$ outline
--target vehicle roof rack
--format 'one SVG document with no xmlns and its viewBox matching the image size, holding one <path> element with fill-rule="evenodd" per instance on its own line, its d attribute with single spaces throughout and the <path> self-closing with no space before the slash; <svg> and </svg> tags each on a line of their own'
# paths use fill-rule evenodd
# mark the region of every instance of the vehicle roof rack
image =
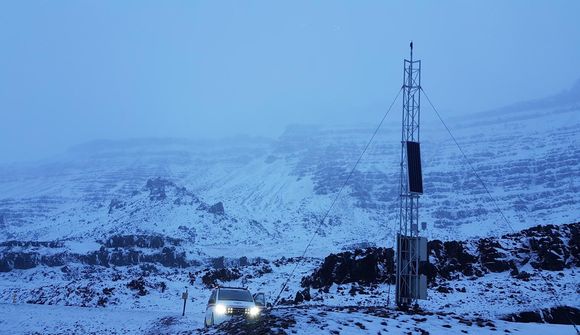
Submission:
<svg viewBox="0 0 580 335">
<path fill-rule="evenodd" d="M 224 286 L 218 285 L 214 288 L 222 289 L 220 288 L 231 289 L 235 289 L 248 290 L 248 287 L 240 287 Z"/>
</svg>

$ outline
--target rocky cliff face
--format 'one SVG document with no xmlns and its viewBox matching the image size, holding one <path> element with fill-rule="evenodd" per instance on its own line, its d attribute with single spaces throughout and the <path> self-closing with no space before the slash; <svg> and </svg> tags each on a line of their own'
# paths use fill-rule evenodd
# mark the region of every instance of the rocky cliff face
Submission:
<svg viewBox="0 0 580 335">
<path fill-rule="evenodd" d="M 495 238 L 485 238 L 462 241 L 446 241 L 434 240 L 428 242 L 429 262 L 421 265 L 421 272 L 427 275 L 431 287 L 446 286 L 449 281 L 481 277 L 491 273 L 509 272 L 515 278 L 528 281 L 531 274 L 523 270 L 529 266 L 533 269 L 545 271 L 559 271 L 577 267 L 580 256 L 578 249 L 580 222 L 572 224 L 537 226 L 515 233 Z M 310 287 L 315 289 L 326 288 L 334 284 L 357 283 L 363 285 L 379 284 L 388 282 L 393 283 L 395 268 L 392 248 L 368 248 L 328 255 L 319 267 L 310 275 L 303 278 L 301 283 L 303 287 Z"/>
<path fill-rule="evenodd" d="M 125 266 L 145 264 L 156 264 L 168 267 L 182 268 L 200 264 L 197 260 L 187 259 L 186 253 L 179 248 L 181 240 L 160 236 L 138 235 L 115 235 L 101 242 L 98 250 L 81 253 L 70 251 L 64 242 L 7 241 L 0 244 L 0 272 L 8 272 L 12 270 L 20 270 L 31 269 L 39 266 L 58 267 L 76 263 L 88 265 L 109 267 L 114 266 Z"/>
</svg>

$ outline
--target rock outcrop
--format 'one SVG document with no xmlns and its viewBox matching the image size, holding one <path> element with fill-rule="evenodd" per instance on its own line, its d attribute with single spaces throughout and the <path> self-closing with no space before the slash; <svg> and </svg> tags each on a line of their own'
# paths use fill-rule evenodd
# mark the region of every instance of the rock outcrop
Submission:
<svg viewBox="0 0 580 335">
<path fill-rule="evenodd" d="M 448 281 L 468 277 L 474 278 L 483 276 L 488 273 L 510 272 L 515 278 L 526 281 L 530 279 L 531 273 L 519 271 L 519 268 L 529 263 L 534 269 L 549 271 L 560 271 L 567 268 L 576 267 L 579 263 L 580 223 L 573 224 L 538 226 L 527 229 L 517 233 L 497 237 L 463 241 L 446 241 L 434 240 L 428 242 L 429 262 L 421 265 L 420 272 L 426 275 L 431 286 L 438 286 Z M 302 287 L 325 288 L 335 284 L 357 283 L 362 285 L 377 284 L 387 281 L 394 282 L 395 265 L 392 248 L 368 248 L 328 255 L 323 262 L 311 275 L 303 277 L 301 283 Z M 447 290 L 444 285 L 440 290 Z"/>
<path fill-rule="evenodd" d="M 552 308 L 544 309 L 533 311 L 526 311 L 507 315 L 501 318 L 507 321 L 529 323 L 531 322 L 536 323 L 565 324 L 580 324 L 580 310 L 577 308 L 566 306 L 559 306 Z"/>
<path fill-rule="evenodd" d="M 368 248 L 366 249 L 357 249 L 351 252 L 349 251 L 327 256 L 322 264 L 313 274 L 302 279 L 301 283 L 302 287 L 322 288 L 331 286 L 333 284 L 342 284 L 355 282 L 368 284 L 388 281 L 392 282 L 394 277 L 394 254 L 392 248 Z"/>
<path fill-rule="evenodd" d="M 181 240 L 157 235 L 115 235 L 103 242 L 100 249 L 83 254 L 72 252 L 64 248 L 64 243 L 57 241 L 44 242 L 40 241 L 7 241 L 0 244 L 4 248 L 0 252 L 0 272 L 8 272 L 14 269 L 29 269 L 39 266 L 47 266 L 52 267 L 61 266 L 71 263 L 78 263 L 105 267 L 138 265 L 144 263 L 154 263 L 173 268 L 183 268 L 193 265 L 199 265 L 199 261 L 187 259 L 185 252 L 178 250 Z M 50 252 L 44 252 L 38 248 L 52 249 Z"/>
<path fill-rule="evenodd" d="M 213 205 L 208 208 L 208 212 L 213 214 L 220 215 L 224 215 L 225 213 L 224 207 L 222 202 L 219 202 Z"/>
</svg>

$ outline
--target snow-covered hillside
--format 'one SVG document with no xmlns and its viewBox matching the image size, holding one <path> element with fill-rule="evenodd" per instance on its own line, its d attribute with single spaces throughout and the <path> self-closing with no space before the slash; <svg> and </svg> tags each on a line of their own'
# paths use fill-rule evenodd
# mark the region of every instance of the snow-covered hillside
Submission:
<svg viewBox="0 0 580 335">
<path fill-rule="evenodd" d="M 0 166 L 0 312 L 0 331 L 31 333 L 142 332 L 199 333 L 209 286 L 220 283 L 243 285 L 275 297 L 337 193 L 373 130 L 372 126 L 291 126 L 277 139 L 239 137 L 216 141 L 173 139 L 140 139 L 120 141 L 99 141 L 80 145 L 51 160 Z M 361 284 L 352 273 L 339 280 L 326 276 L 325 285 L 314 284 L 329 258 L 380 248 L 391 247 L 397 223 L 400 134 L 398 113 L 394 110 L 353 175 L 281 298 L 288 310 L 274 310 L 263 326 L 311 334 L 316 329 L 335 331 L 422 333 L 428 326 L 439 331 L 462 333 L 475 326 L 481 332 L 543 333 L 548 328 L 571 334 L 572 327 L 512 324 L 499 318 L 518 320 L 521 311 L 545 321 L 556 303 L 550 293 L 554 285 L 562 292 L 562 303 L 578 309 L 578 223 L 580 218 L 580 83 L 558 96 L 522 103 L 493 111 L 450 118 L 447 123 L 511 224 L 506 224 L 440 123 L 424 105 L 421 139 L 425 193 L 421 200 L 421 221 L 427 222 L 426 234 L 431 242 L 430 296 L 422 316 L 373 308 L 392 295 L 392 257 L 379 267 L 391 271 Z M 191 290 L 189 319 L 179 319 L 180 294 L 186 284 Z M 45 313 L 26 304 L 55 305 L 39 323 L 22 317 L 21 313 Z M 81 317 L 110 319 L 112 323 L 79 323 L 78 319 L 61 317 L 73 310 Z M 131 321 L 124 325 L 108 310 L 118 310 Z M 512 235 L 515 231 L 546 224 L 555 224 Z M 345 312 L 345 305 L 366 307 Z M 88 310 L 75 311 L 81 305 Z"/>
<path fill-rule="evenodd" d="M 217 256 L 227 252 L 219 247 L 248 242 L 242 253 L 252 254 L 255 244 L 274 250 L 280 241 L 286 242 L 285 253 L 298 253 L 342 184 L 372 131 L 372 127 L 292 126 L 276 140 L 243 137 L 217 141 L 198 141 L 171 139 L 150 139 L 119 141 L 99 141 L 78 146 L 59 156 L 47 161 L 0 167 L 0 239 L 5 240 L 69 240 L 86 241 L 126 232 L 154 233 L 182 238 L 196 236 L 196 245 L 211 255 L 210 247 L 216 247 Z M 577 222 L 580 218 L 580 147 L 580 83 L 556 97 L 518 104 L 494 111 L 448 119 L 457 139 L 516 230 L 539 224 Z M 421 201 L 423 221 L 427 222 L 429 238 L 461 238 L 510 232 L 507 226 L 442 126 L 436 122 L 428 106 L 424 106 L 422 136 L 425 194 Z M 381 245 L 392 243 L 398 203 L 399 115 L 394 111 L 366 154 L 324 226 L 323 236 L 313 252 L 321 256 L 337 248 L 363 242 Z M 164 179 L 155 191 L 168 193 L 162 197 L 152 197 L 147 185 L 158 178 Z M 200 207 L 201 202 L 207 207 L 221 202 L 225 213 L 211 214 Z"/>
<path fill-rule="evenodd" d="M 365 248 L 328 255 L 324 260 L 309 258 L 302 262 L 281 297 L 280 304 L 256 325 L 233 323 L 210 331 L 203 330 L 203 315 L 210 288 L 214 285 L 247 286 L 254 292 L 265 292 L 270 302 L 275 298 L 288 274 L 297 263 L 297 258 L 262 258 L 216 259 L 203 263 L 187 260 L 188 255 L 176 251 L 181 241 L 141 236 L 116 236 L 102 243 L 98 251 L 72 252 L 60 243 L 4 242 L 0 254 L 0 329 L 12 334 L 55 333 L 96 334 L 100 333 L 199 334 L 329 333 L 354 333 L 383 332 L 399 334 L 452 333 L 471 333 L 492 334 L 498 331 L 525 334 L 543 334 L 549 329 L 560 334 L 574 334 L 565 312 L 576 322 L 580 321 L 577 293 L 580 288 L 576 270 L 580 261 L 579 244 L 580 222 L 571 225 L 541 226 L 501 237 L 462 241 L 431 241 L 429 245 L 430 264 L 426 271 L 430 282 L 429 299 L 421 302 L 422 311 L 409 313 L 393 310 L 393 250 L 383 248 Z M 186 317 L 181 317 L 181 294 L 186 284 L 190 289 Z M 551 294 L 555 288 L 558 293 L 558 300 Z"/>
</svg>

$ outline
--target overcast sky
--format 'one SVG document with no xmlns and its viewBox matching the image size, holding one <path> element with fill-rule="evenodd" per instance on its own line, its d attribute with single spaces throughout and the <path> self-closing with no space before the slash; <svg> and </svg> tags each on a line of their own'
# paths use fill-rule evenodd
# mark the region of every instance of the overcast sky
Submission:
<svg viewBox="0 0 580 335">
<path fill-rule="evenodd" d="M 14 1 L 0 2 L 0 162 L 38 159 L 63 151 L 69 146 L 94 139 L 116 139 L 140 137 L 218 137 L 242 134 L 277 137 L 289 123 L 326 123 L 377 122 L 399 89 L 402 79 L 402 59 L 408 55 L 409 40 L 415 41 L 415 55 L 423 61 L 423 87 L 446 114 L 477 112 L 523 100 L 545 96 L 564 90 L 580 77 L 580 1 L 412 1 L 326 1 L 64 1 Z"/>
</svg>

